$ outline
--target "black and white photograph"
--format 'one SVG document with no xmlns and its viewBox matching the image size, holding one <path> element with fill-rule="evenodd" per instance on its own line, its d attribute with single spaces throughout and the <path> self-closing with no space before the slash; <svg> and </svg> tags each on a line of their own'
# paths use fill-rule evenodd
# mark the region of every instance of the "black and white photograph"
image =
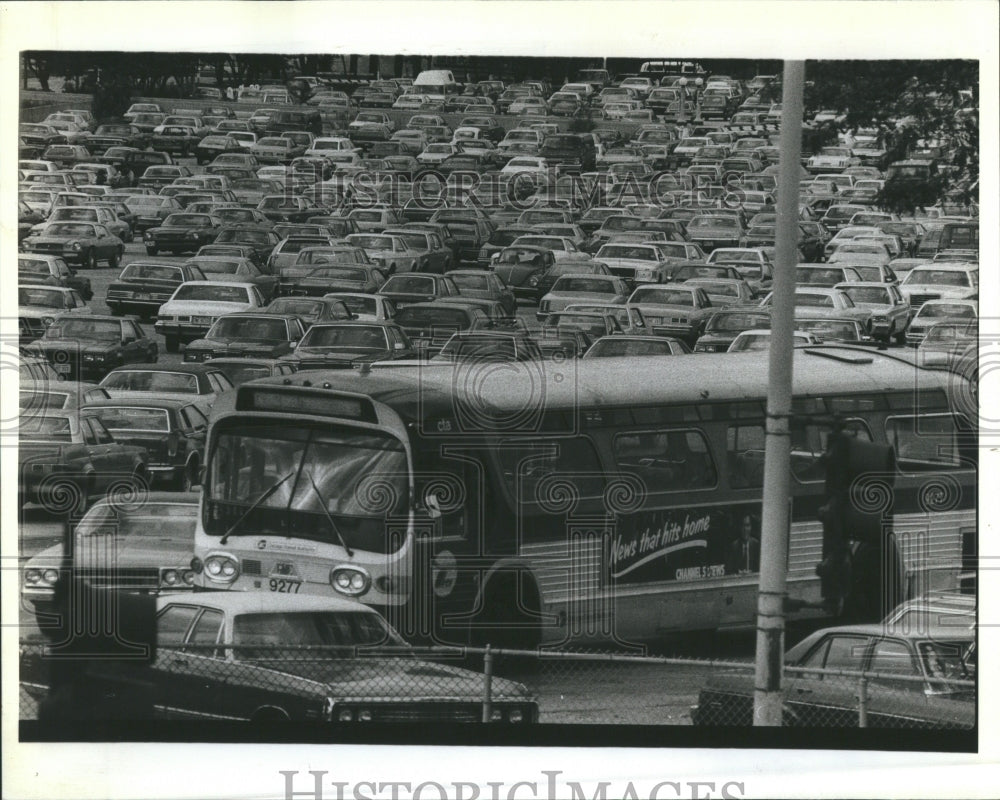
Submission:
<svg viewBox="0 0 1000 800">
<path fill-rule="evenodd" d="M 566 3 L 33 3 L 1 5 L 3 248 L 2 330 L 4 796 L 15 798 L 450 798 L 990 797 L 998 785 L 995 589 L 987 572 L 996 555 L 990 367 L 998 346 L 998 6 L 988 3 Z M 980 315 L 980 217 L 986 218 L 984 305 Z"/>
</svg>

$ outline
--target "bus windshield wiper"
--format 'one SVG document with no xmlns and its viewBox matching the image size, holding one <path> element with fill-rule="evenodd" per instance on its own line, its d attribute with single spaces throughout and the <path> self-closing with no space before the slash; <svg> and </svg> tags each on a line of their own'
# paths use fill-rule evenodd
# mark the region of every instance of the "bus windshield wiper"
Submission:
<svg viewBox="0 0 1000 800">
<path fill-rule="evenodd" d="M 296 474 L 296 470 L 292 470 L 286 475 L 275 483 L 242 514 L 227 530 L 220 539 L 220 545 L 225 545 L 228 539 L 235 531 L 247 516 L 277 491 L 277 489 Z"/>
<path fill-rule="evenodd" d="M 325 503 L 324 497 L 316 485 L 311 474 L 312 473 L 305 473 L 314 491 L 319 499 L 325 515 L 329 523 L 331 528 L 337 537 L 341 545 L 344 549 L 349 558 L 353 558 L 354 552 L 347 543 L 343 535 L 329 511 Z"/>
</svg>

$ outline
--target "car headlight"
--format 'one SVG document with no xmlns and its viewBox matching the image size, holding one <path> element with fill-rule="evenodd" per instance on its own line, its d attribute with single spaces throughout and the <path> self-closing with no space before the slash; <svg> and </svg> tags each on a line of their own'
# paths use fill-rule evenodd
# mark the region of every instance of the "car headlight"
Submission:
<svg viewBox="0 0 1000 800">
<path fill-rule="evenodd" d="M 161 585 L 170 587 L 180 584 L 182 579 L 180 573 L 175 569 L 166 569 L 161 572 L 160 579 Z"/>
<path fill-rule="evenodd" d="M 533 287 L 537 287 L 539 280 L 539 276 L 535 275 L 529 276 L 528 282 L 529 286 Z"/>
<path fill-rule="evenodd" d="M 50 316 L 45 316 L 41 318 L 43 325 L 48 326 L 52 325 L 54 321 L 54 317 Z"/>
<path fill-rule="evenodd" d="M 54 584 L 57 582 L 59 575 L 57 570 L 52 568 L 48 568 L 41 573 L 42 581 L 48 584 Z"/>
<path fill-rule="evenodd" d="M 36 569 L 26 569 L 24 575 L 24 583 L 30 585 L 36 585 L 42 581 L 42 573 Z"/>
<path fill-rule="evenodd" d="M 83 247 L 82 246 L 80 242 L 78 242 L 74 241 L 69 243 L 69 247 L 74 250 L 79 250 Z"/>
</svg>

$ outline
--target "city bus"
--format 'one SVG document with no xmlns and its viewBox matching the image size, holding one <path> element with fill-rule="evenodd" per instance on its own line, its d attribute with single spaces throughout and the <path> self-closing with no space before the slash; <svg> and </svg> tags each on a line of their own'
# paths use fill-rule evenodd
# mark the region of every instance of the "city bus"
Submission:
<svg viewBox="0 0 1000 800">
<path fill-rule="evenodd" d="M 212 411 L 193 566 L 200 589 L 348 595 L 379 609 L 404 636 L 457 645 L 470 643 L 514 647 L 611 640 L 637 646 L 683 632 L 754 625 L 760 553 L 767 354 L 692 354 L 668 359 L 621 358 L 555 362 L 450 364 L 307 372 L 250 382 L 220 397 Z M 798 615 L 824 615 L 815 568 L 822 557 L 822 527 L 817 513 L 824 499 L 825 448 L 834 421 L 849 434 L 894 447 L 897 466 L 884 491 L 894 556 L 856 542 L 852 551 L 856 576 L 887 573 L 866 589 L 879 597 L 856 619 L 882 619 L 879 596 L 896 600 L 957 586 L 964 546 L 974 548 L 976 532 L 976 417 L 966 381 L 955 374 L 922 369 L 888 351 L 827 345 L 795 351 L 788 596 Z"/>
</svg>

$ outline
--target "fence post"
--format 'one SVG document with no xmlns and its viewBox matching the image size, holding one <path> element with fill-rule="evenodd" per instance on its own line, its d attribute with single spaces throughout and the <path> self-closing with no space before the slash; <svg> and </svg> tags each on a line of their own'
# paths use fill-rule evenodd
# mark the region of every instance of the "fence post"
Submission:
<svg viewBox="0 0 1000 800">
<path fill-rule="evenodd" d="M 858 720 L 860 729 L 868 727 L 868 697 L 867 693 L 868 685 L 868 677 L 862 676 L 859 681 L 858 708 Z"/>
<path fill-rule="evenodd" d="M 487 643 L 484 658 L 484 693 L 482 717 L 482 723 L 490 723 L 492 718 L 492 686 L 493 656 L 490 645 Z"/>
</svg>

